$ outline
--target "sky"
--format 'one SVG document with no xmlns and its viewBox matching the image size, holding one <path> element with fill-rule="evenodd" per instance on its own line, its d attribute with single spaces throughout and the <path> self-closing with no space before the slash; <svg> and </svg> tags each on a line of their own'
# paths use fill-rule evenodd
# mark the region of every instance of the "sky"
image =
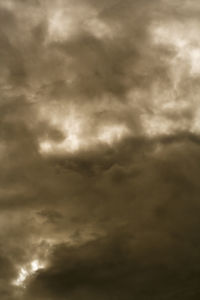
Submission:
<svg viewBox="0 0 200 300">
<path fill-rule="evenodd" d="M 200 2 L 192 0 L 19 0 L 0 0 L 0 166 L 0 300 L 200 300 L 199 278 L 200 274 L 200 112 L 200 18 Z"/>
</svg>

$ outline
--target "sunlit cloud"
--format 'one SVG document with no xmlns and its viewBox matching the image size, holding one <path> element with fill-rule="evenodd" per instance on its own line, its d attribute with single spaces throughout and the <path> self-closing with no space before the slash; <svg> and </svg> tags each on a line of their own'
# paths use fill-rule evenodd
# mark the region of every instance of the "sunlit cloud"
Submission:
<svg viewBox="0 0 200 300">
<path fill-rule="evenodd" d="M 39 147 L 41 153 L 51 154 L 70 152 L 75 152 L 84 149 L 88 149 L 100 143 L 112 145 L 112 144 L 121 140 L 121 139 L 129 134 L 129 130 L 123 125 L 118 125 L 102 126 L 97 132 L 87 136 L 82 132 L 78 125 L 73 126 L 68 128 L 67 132 L 69 132 L 67 137 L 61 142 L 57 142 L 49 140 L 45 140 L 40 142 Z"/>
<path fill-rule="evenodd" d="M 172 67 L 176 68 L 177 73 L 180 77 L 180 75 L 178 71 L 178 67 L 182 69 L 187 67 L 188 64 L 189 70 L 190 75 L 196 76 L 196 75 L 200 74 L 200 63 L 199 65 L 200 54 L 199 33 L 195 23 L 184 25 L 180 23 L 167 23 L 165 24 L 157 24 L 152 27 L 152 36 L 154 43 L 166 46 L 171 46 L 177 52 L 172 61 Z"/>
<path fill-rule="evenodd" d="M 70 13 L 66 14 L 60 9 L 61 10 L 57 10 L 51 14 L 50 13 L 49 20 L 49 24 L 48 28 L 49 34 L 49 38 L 51 41 L 62 40 L 67 38 L 71 35 L 73 28 L 73 20 L 70 15 Z"/>
<path fill-rule="evenodd" d="M 118 124 L 120 125 L 103 126 L 100 130 L 98 137 L 97 137 L 101 142 L 111 144 L 117 141 L 118 141 L 129 133 L 129 130 L 123 125 Z"/>
<path fill-rule="evenodd" d="M 92 33 L 92 34 L 98 38 L 104 38 L 102 37 L 110 38 L 114 35 L 114 31 L 105 23 L 97 18 L 98 17 L 94 17 L 90 19 L 84 24 L 84 25 L 86 29 L 87 30 Z"/>
<path fill-rule="evenodd" d="M 129 134 L 130 132 L 125 124 L 120 123 L 105 125 L 103 121 L 100 123 L 97 122 L 92 128 L 91 118 L 93 117 L 92 113 L 79 112 L 77 107 L 72 108 L 74 109 L 67 109 L 66 112 L 58 110 L 50 109 L 48 114 L 41 113 L 41 117 L 47 120 L 48 123 L 61 131 L 63 135 L 63 139 L 60 141 L 56 141 L 48 138 L 44 138 L 39 140 L 39 149 L 40 153 L 47 154 L 72 153 L 81 150 L 85 149 L 89 149 L 99 144 L 112 144 L 119 141 Z M 48 106 L 46 109 L 48 110 Z"/>
<path fill-rule="evenodd" d="M 29 264 L 25 264 L 27 265 L 23 267 L 20 267 L 17 279 L 13 282 L 14 285 L 19 286 L 23 286 L 27 278 L 32 275 L 39 270 L 44 268 L 46 266 L 43 263 L 37 260 L 33 260 Z"/>
</svg>

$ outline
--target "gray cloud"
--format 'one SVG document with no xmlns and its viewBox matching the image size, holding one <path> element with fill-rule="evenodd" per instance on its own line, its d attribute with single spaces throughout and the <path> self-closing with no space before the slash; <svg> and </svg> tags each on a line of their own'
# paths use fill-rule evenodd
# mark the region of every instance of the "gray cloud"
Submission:
<svg viewBox="0 0 200 300">
<path fill-rule="evenodd" d="M 0 40 L 1 44 L 0 79 L 1 98 L 0 103 L 0 154 L 1 168 L 0 207 L 1 211 L 0 226 L 0 296 L 2 300 L 36 299 L 40 300 L 79 299 L 124 299 L 197 299 L 199 295 L 198 281 L 199 271 L 199 163 L 199 70 L 198 63 L 200 57 L 198 19 L 199 5 L 193 1 L 131 1 L 76 1 L 21 1 L 6 0 L 0 2 Z"/>
</svg>

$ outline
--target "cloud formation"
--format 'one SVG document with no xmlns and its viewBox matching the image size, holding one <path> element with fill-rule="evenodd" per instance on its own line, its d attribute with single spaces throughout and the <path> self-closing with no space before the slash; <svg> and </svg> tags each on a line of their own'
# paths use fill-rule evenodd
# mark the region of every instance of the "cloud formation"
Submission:
<svg viewBox="0 0 200 300">
<path fill-rule="evenodd" d="M 102 299 L 125 300 L 160 299 L 180 300 L 198 299 L 200 292 L 198 284 L 200 258 L 199 221 L 200 170 L 199 163 L 200 128 L 199 89 L 200 68 L 199 21 L 199 5 L 195 1 L 135 0 L 79 1 L 1 0 L 0 7 L 0 87 L 1 91 L 0 110 L 0 155 L 1 165 L 0 208 L 1 212 L 0 225 L 0 299 L 5 300 L 76 300 L 80 299 L 95 300 Z"/>
</svg>

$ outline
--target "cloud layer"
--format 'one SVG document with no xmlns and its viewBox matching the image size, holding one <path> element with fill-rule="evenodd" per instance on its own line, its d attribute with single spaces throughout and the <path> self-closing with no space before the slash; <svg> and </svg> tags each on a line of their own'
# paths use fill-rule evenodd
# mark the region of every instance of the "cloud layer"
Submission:
<svg viewBox="0 0 200 300">
<path fill-rule="evenodd" d="M 200 76 L 199 13 L 200 7 L 195 1 L 135 0 L 79 1 L 1 0 L 0 7 L 0 87 L 1 91 L 0 110 L 0 153 L 1 167 L 0 206 L 1 212 L 0 225 L 0 300 L 76 300 L 80 299 L 93 300 L 141 300 L 172 299 L 190 300 L 199 298 L 200 247 L 199 232 L 200 190 L 199 179 L 200 173 L 199 158 L 200 134 L 199 81 Z"/>
</svg>

